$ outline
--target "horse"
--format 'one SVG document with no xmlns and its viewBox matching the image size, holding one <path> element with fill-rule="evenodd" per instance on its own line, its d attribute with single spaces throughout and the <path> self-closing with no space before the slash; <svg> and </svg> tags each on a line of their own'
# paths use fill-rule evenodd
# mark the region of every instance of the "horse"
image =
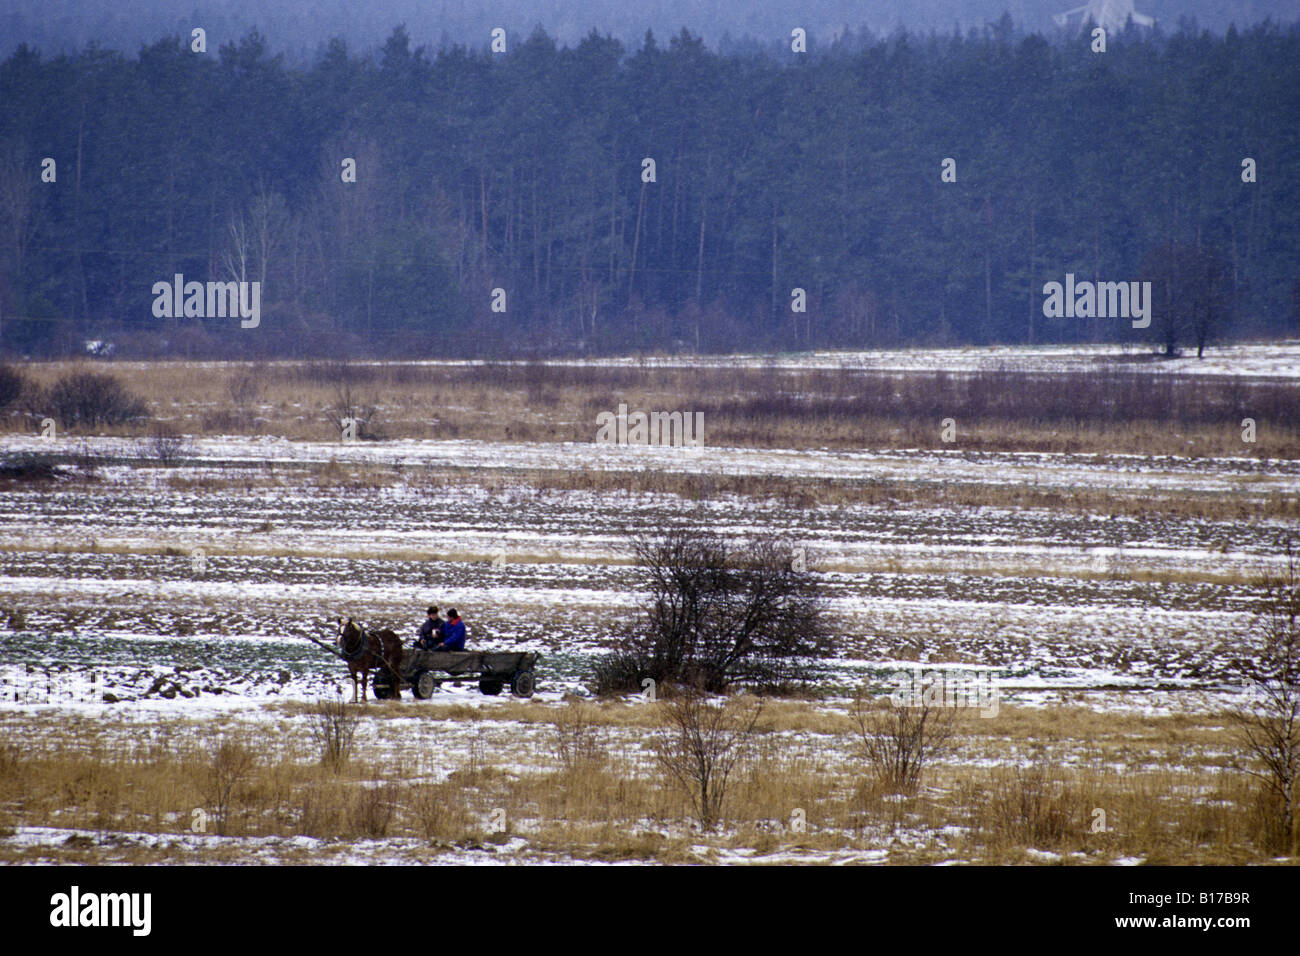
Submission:
<svg viewBox="0 0 1300 956">
<path fill-rule="evenodd" d="M 368 677 L 371 670 L 377 669 L 386 674 L 393 689 L 393 697 L 400 700 L 400 678 L 399 671 L 403 651 L 401 638 L 392 630 L 384 629 L 367 631 L 349 618 L 345 621 L 338 619 L 338 644 L 341 655 L 347 665 L 354 687 L 354 704 L 357 700 L 357 683 L 359 674 L 361 685 L 361 701 L 365 702 Z"/>
</svg>

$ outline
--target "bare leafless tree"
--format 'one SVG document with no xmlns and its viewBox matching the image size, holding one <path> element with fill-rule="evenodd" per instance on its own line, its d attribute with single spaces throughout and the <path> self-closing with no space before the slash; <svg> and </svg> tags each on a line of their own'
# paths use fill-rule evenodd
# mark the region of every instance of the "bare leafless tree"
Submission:
<svg viewBox="0 0 1300 956">
<path fill-rule="evenodd" d="M 921 690 L 902 704 L 889 699 L 876 700 L 863 688 L 856 694 L 851 714 L 859 731 L 861 751 L 870 771 L 879 784 L 897 793 L 912 793 L 916 791 L 925 767 L 951 750 L 955 729 L 956 708 L 943 706 L 941 693 L 937 699 Z"/>
<path fill-rule="evenodd" d="M 65 428 L 81 426 L 115 425 L 147 418 L 148 412 L 146 404 L 128 390 L 121 380 L 114 375 L 74 369 L 61 376 L 49 389 L 42 392 L 40 397 L 48 403 L 49 409 Z"/>
<path fill-rule="evenodd" d="M 249 241 L 252 253 L 256 260 L 257 280 L 265 285 L 271 259 L 277 253 L 287 228 L 289 217 L 285 200 L 279 192 L 268 192 L 264 184 L 259 183 L 258 190 L 251 203 L 249 215 Z"/>
<path fill-rule="evenodd" d="M 1273 838 L 1279 847 L 1295 854 L 1297 846 L 1297 781 L 1300 776 L 1300 581 L 1297 577 L 1297 556 L 1290 541 L 1286 545 L 1287 567 L 1281 578 L 1269 588 L 1267 599 L 1253 626 L 1263 645 L 1253 656 L 1242 659 L 1237 666 L 1250 692 L 1243 707 L 1231 713 L 1240 734 L 1248 762 L 1244 769 L 1260 778 L 1274 823 Z"/>
<path fill-rule="evenodd" d="M 309 725 L 313 740 L 318 748 L 322 764 L 331 769 L 337 769 L 346 764 L 351 754 L 356 730 L 360 719 L 360 712 L 355 707 L 351 707 L 340 697 L 336 699 L 320 699 L 312 708 L 309 715 Z"/>
<path fill-rule="evenodd" d="M 230 236 L 230 247 L 223 252 L 223 261 L 227 274 L 231 280 L 239 282 L 247 281 L 248 277 L 249 260 L 253 253 L 252 242 L 244 215 L 241 211 L 233 211 L 229 217 L 228 228 Z"/>
<path fill-rule="evenodd" d="M 751 750 L 763 707 L 761 698 L 744 696 L 713 704 L 700 689 L 692 687 L 660 704 L 663 724 L 654 743 L 654 752 L 658 764 L 671 783 L 687 794 L 702 829 L 710 829 L 722 819 L 729 782 L 737 765 Z"/>
<path fill-rule="evenodd" d="M 146 456 L 154 459 L 164 465 L 170 466 L 175 464 L 192 451 L 192 444 L 189 438 L 166 422 L 155 422 L 151 427 L 149 435 L 141 442 L 140 451 Z"/>
<path fill-rule="evenodd" d="M 698 684 L 707 692 L 722 693 L 738 683 L 768 692 L 811 679 L 813 660 L 831 653 L 830 629 L 816 578 L 795 560 L 791 549 L 767 538 L 738 546 L 709 531 L 683 527 L 659 536 L 638 536 L 633 544 L 636 560 L 647 579 L 647 604 L 627 623 L 617 651 L 597 668 L 597 689 L 601 692 L 637 690 L 645 677 L 660 683 Z"/>
<path fill-rule="evenodd" d="M 227 835 L 229 825 L 228 814 L 238 787 L 245 781 L 256 765 L 256 754 L 242 741 L 230 738 L 224 738 L 213 742 L 207 770 L 207 796 L 214 808 L 218 835 Z"/>
<path fill-rule="evenodd" d="M 345 380 L 336 387 L 334 403 L 326 410 L 326 418 L 336 426 L 342 434 L 349 422 L 353 424 L 353 437 L 359 440 L 370 440 L 382 437 L 377 424 L 377 408 L 373 403 L 364 399 L 352 390 L 351 383 Z"/>
<path fill-rule="evenodd" d="M 30 381 L 26 374 L 18 367 L 6 364 L 0 364 L 0 413 L 8 410 L 11 405 L 15 405 L 30 386 Z"/>
<path fill-rule="evenodd" d="M 241 424 L 245 426 L 251 425 L 254 420 L 253 412 L 254 406 L 262 401 L 265 385 L 265 367 L 260 366 L 250 369 L 245 369 L 234 372 L 227 381 L 227 391 L 236 410 L 236 414 Z"/>
<path fill-rule="evenodd" d="M 38 228 L 41 195 L 34 161 L 25 142 L 11 141 L 0 147 L 0 235 L 4 241 L 0 243 L 0 249 L 9 248 L 13 251 L 14 276 L 22 276 L 25 268 L 27 250 Z"/>
<path fill-rule="evenodd" d="M 557 714 L 554 725 L 554 750 L 565 772 L 571 772 L 581 769 L 595 769 L 602 765 L 607 758 L 604 736 L 592 705 L 580 700 L 572 700 Z"/>
<path fill-rule="evenodd" d="M 1143 273 L 1152 283 L 1152 324 L 1149 334 L 1162 344 L 1164 355 L 1174 357 L 1183 339 L 1190 338 L 1197 348 L 1198 358 L 1203 357 L 1205 347 L 1222 333 L 1230 318 L 1230 303 L 1226 292 L 1227 280 L 1225 263 L 1218 255 L 1206 249 L 1167 242 L 1149 251 L 1143 261 Z"/>
<path fill-rule="evenodd" d="M 360 130 L 349 127 L 340 131 L 323 146 L 315 200 L 308 220 L 299 234 L 308 247 L 306 273 L 314 273 L 309 280 L 325 291 L 330 307 L 337 308 L 340 296 L 349 291 L 346 285 L 359 276 L 363 276 L 363 288 L 352 291 L 365 308 L 365 329 L 370 329 L 372 320 L 373 282 L 376 264 L 373 243 L 391 212 L 383 184 L 392 180 L 383 167 L 385 151 Z M 355 161 L 357 176 L 344 188 L 340 188 L 342 157 Z"/>
</svg>

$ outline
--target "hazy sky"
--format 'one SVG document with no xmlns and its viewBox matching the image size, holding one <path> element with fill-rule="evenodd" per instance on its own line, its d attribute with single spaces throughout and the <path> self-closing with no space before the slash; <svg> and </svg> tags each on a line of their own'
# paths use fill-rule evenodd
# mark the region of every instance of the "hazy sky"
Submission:
<svg viewBox="0 0 1300 956">
<path fill-rule="evenodd" d="M 0 0 L 0 54 L 6 55 L 21 41 L 48 51 L 79 48 L 91 41 L 134 53 L 141 44 L 203 26 L 219 44 L 257 25 L 275 49 L 308 56 L 333 36 L 343 36 L 354 49 L 377 47 L 398 23 L 405 23 L 415 45 L 437 46 L 441 39 L 483 45 L 493 25 L 524 33 L 539 24 L 563 42 L 572 42 L 594 28 L 638 45 L 647 27 L 663 38 L 685 26 L 714 46 L 724 35 L 761 38 L 788 37 L 791 27 L 803 26 L 814 39 L 827 39 L 846 25 L 886 33 L 901 25 L 916 31 L 950 32 L 956 24 L 964 29 L 995 20 L 1006 10 L 1024 29 L 1051 31 L 1053 15 L 1079 5 L 1083 0 L 720 0 L 708 3 L 688 0 L 381 0 L 104 0 Z M 1156 17 L 1168 33 L 1174 31 L 1181 16 L 1193 16 L 1201 27 L 1220 32 L 1231 22 L 1245 27 L 1269 17 L 1288 24 L 1300 20 L 1300 0 L 1136 0 L 1136 11 Z"/>
</svg>

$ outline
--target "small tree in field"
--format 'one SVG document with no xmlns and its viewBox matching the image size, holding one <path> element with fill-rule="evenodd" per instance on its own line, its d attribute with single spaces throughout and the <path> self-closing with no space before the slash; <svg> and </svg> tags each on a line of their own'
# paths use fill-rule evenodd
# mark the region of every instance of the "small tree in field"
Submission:
<svg viewBox="0 0 1300 956">
<path fill-rule="evenodd" d="M 681 529 L 656 538 L 640 537 L 634 541 L 635 556 L 648 581 L 647 603 L 626 627 L 617 651 L 597 665 L 597 691 L 604 693 L 641 689 L 643 680 L 696 686 L 709 693 L 721 693 L 739 683 L 770 692 L 810 679 L 813 660 L 831 653 L 830 631 L 815 576 L 796 564 L 790 551 L 767 539 L 736 548 L 712 532 Z"/>
<path fill-rule="evenodd" d="M 15 404 L 29 386 L 27 376 L 17 367 L 6 364 L 0 364 L 0 412 L 7 410 L 11 405 Z"/>
<path fill-rule="evenodd" d="M 762 711 L 762 699 L 730 699 L 720 703 L 710 703 L 704 693 L 693 687 L 661 704 L 663 725 L 654 745 L 656 760 L 670 781 L 689 796 L 695 816 L 704 830 L 711 829 L 723 816 L 728 785 L 736 766 L 751 748 L 757 723 Z"/>
<path fill-rule="evenodd" d="M 873 776 L 880 785 L 895 793 L 914 793 L 919 785 L 922 772 L 927 765 L 950 750 L 955 728 L 955 710 L 921 692 L 915 699 L 901 704 L 892 700 L 875 701 L 863 689 L 854 698 L 852 716 L 859 732 L 861 751 Z"/>
<path fill-rule="evenodd" d="M 1170 358 L 1177 355 L 1180 341 L 1188 339 L 1196 346 L 1198 358 L 1203 358 L 1206 345 L 1220 336 L 1230 321 L 1231 311 L 1227 287 L 1227 275 L 1225 262 L 1214 253 L 1202 248 L 1165 243 L 1150 250 L 1142 262 L 1143 275 L 1152 282 L 1152 322 L 1149 334 L 1162 345 L 1163 353 Z"/>
<path fill-rule="evenodd" d="M 189 439 L 166 422 L 155 422 L 151 428 L 148 436 L 140 444 L 140 449 L 143 454 L 156 460 L 164 465 L 171 466 L 177 464 L 184 456 L 192 451 L 192 445 Z"/>
<path fill-rule="evenodd" d="M 112 426 L 144 419 L 148 414 L 146 404 L 130 392 L 118 378 L 108 373 L 74 370 L 60 377 L 45 394 L 54 414 L 65 428 L 76 427 Z"/>
<path fill-rule="evenodd" d="M 375 405 L 365 401 L 353 392 L 350 382 L 344 381 L 341 385 L 337 386 L 333 405 L 326 410 L 325 417 L 343 433 L 350 422 L 353 430 L 353 437 L 359 440 L 375 440 L 383 437 L 378 427 L 378 411 Z"/>
<path fill-rule="evenodd" d="M 350 706 L 340 697 L 334 700 L 320 699 L 310 710 L 309 725 L 313 740 L 319 750 L 321 763 L 330 769 L 338 770 L 350 759 L 356 730 L 360 720 L 359 712 Z"/>
<path fill-rule="evenodd" d="M 1300 780 L 1300 580 L 1297 576 L 1297 557 L 1288 542 L 1286 573 L 1269 591 L 1267 601 L 1254 626 L 1264 645 L 1255 655 L 1240 662 L 1239 669 L 1252 693 L 1244 707 L 1233 715 L 1251 765 L 1247 770 L 1261 780 L 1267 807 L 1271 816 L 1271 842 L 1294 855 L 1297 844 L 1297 785 Z"/>
<path fill-rule="evenodd" d="M 256 754 L 240 739 L 220 739 L 213 742 L 207 768 L 206 791 L 208 799 L 215 810 L 217 833 L 223 836 L 227 835 L 229 826 L 228 813 L 235 800 L 238 789 L 255 768 L 257 761 Z"/>
</svg>

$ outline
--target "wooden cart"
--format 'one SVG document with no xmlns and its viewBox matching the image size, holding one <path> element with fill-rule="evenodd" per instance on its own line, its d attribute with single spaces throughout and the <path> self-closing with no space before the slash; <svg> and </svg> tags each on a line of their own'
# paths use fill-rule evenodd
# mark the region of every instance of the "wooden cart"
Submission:
<svg viewBox="0 0 1300 956">
<path fill-rule="evenodd" d="M 478 678 L 480 692 L 497 696 L 507 685 L 515 696 L 530 698 L 535 690 L 535 667 L 540 655 L 530 652 L 431 651 L 406 649 L 399 670 L 403 688 L 410 686 L 417 698 L 428 699 L 443 682 Z M 376 698 L 387 699 L 393 696 L 391 680 L 383 670 L 375 674 L 373 689 Z"/>
</svg>

